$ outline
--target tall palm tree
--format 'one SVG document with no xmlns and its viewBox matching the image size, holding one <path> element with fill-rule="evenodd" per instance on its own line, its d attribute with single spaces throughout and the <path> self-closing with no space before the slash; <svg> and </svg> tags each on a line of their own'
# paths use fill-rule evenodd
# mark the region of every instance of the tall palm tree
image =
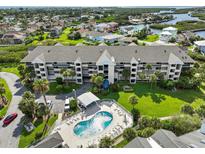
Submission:
<svg viewBox="0 0 205 154">
<path fill-rule="evenodd" d="M 145 80 L 146 76 L 144 72 L 140 72 L 139 71 L 138 76 L 141 80 Z"/>
<path fill-rule="evenodd" d="M 47 103 L 46 96 L 45 95 L 46 93 L 49 89 L 49 84 L 48 80 L 44 79 L 38 79 L 40 80 L 35 80 L 33 84 L 33 89 L 37 92 L 39 92 L 42 96 L 43 94 L 43 97 L 46 105 Z"/>
<path fill-rule="evenodd" d="M 97 76 L 97 74 L 93 74 L 91 77 L 90 82 L 95 84 L 95 80 Z"/>
<path fill-rule="evenodd" d="M 155 74 L 151 74 L 149 78 L 149 79 L 151 83 L 151 89 L 154 82 L 155 84 L 157 80 L 157 76 Z"/>
<path fill-rule="evenodd" d="M 68 77 L 74 77 L 75 76 L 75 72 L 73 70 L 69 69 L 63 69 L 59 72 L 63 75 L 66 85 L 68 85 Z"/>
<path fill-rule="evenodd" d="M 148 75 L 147 75 L 149 78 L 150 70 L 152 69 L 152 65 L 150 64 L 146 64 L 145 68 L 148 70 Z"/>
<path fill-rule="evenodd" d="M 131 95 L 133 96 L 130 96 L 128 101 L 129 101 L 130 104 L 132 104 L 133 108 L 134 111 L 134 107 L 138 102 L 137 97 L 135 95 Z"/>
<path fill-rule="evenodd" d="M 129 80 L 128 79 L 130 76 L 130 69 L 126 68 L 124 70 L 123 68 L 122 75 L 123 76 L 125 80 Z"/>
</svg>

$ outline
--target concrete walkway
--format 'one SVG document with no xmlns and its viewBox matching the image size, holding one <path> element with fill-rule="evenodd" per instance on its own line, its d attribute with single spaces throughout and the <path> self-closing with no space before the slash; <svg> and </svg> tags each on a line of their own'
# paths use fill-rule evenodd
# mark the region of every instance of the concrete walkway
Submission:
<svg viewBox="0 0 205 154">
<path fill-rule="evenodd" d="M 20 121 L 21 121 L 23 116 L 22 112 L 18 109 L 18 105 L 21 99 L 22 99 L 22 95 L 25 90 L 23 86 L 21 84 L 19 78 L 14 74 L 4 72 L 0 72 L 0 77 L 4 79 L 7 83 L 11 92 L 12 92 L 12 96 L 13 96 L 8 109 L 6 116 L 10 114 L 15 112 L 18 113 L 18 117 L 11 123 L 6 127 L 2 127 L 3 124 L 3 120 L 0 121 L 0 147 L 3 148 L 17 148 L 21 131 L 22 126 L 20 125 Z"/>
</svg>

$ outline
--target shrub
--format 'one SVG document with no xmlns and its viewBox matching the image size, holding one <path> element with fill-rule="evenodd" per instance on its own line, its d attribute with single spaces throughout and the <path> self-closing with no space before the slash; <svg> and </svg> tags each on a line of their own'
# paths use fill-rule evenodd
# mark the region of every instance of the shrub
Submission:
<svg viewBox="0 0 205 154">
<path fill-rule="evenodd" d="M 136 136 L 136 134 L 135 130 L 131 128 L 128 128 L 124 130 L 123 134 L 123 138 L 128 141 L 129 141 L 133 140 Z"/>
<path fill-rule="evenodd" d="M 166 89 L 171 90 L 175 87 L 175 82 L 171 80 L 162 80 L 158 83 L 159 87 Z"/>
<path fill-rule="evenodd" d="M 186 114 L 187 115 L 181 115 L 174 117 L 173 118 L 168 120 L 162 121 L 162 128 L 169 130 L 175 133 L 177 136 L 182 135 L 189 132 L 199 129 L 201 125 L 201 118 L 200 120 L 199 116 L 195 115 L 191 116 Z"/>
<path fill-rule="evenodd" d="M 35 135 L 35 139 L 37 140 L 41 138 L 43 134 L 43 132 L 37 132 Z"/>
<path fill-rule="evenodd" d="M 138 126 L 139 124 L 139 129 L 143 129 L 149 127 L 151 127 L 155 129 L 159 129 L 161 127 L 161 123 L 160 119 L 153 117 L 143 116 L 143 117 L 139 119 Z"/>
<path fill-rule="evenodd" d="M 201 105 L 200 107 L 195 110 L 195 111 L 201 118 L 205 118 L 205 105 Z"/>
<path fill-rule="evenodd" d="M 57 77 L 56 79 L 56 83 L 59 84 L 63 84 L 63 80 L 62 77 Z"/>
<path fill-rule="evenodd" d="M 193 107 L 187 104 L 183 105 L 181 108 L 181 112 L 186 114 L 193 115 L 194 114 L 194 110 Z"/>
<path fill-rule="evenodd" d="M 133 108 L 131 112 L 132 114 L 134 123 L 137 124 L 140 117 L 140 113 L 139 110 L 138 110 L 134 108 L 134 110 Z"/>
<path fill-rule="evenodd" d="M 72 111 L 76 111 L 77 109 L 77 100 L 73 99 L 72 101 L 71 99 L 69 106 L 70 104 L 70 108 Z"/>
<path fill-rule="evenodd" d="M 105 137 L 100 140 L 100 142 L 99 147 L 102 148 L 110 148 L 111 147 L 113 142 L 112 141 L 110 137 L 105 136 Z"/>
<path fill-rule="evenodd" d="M 63 85 L 57 85 L 56 88 L 57 91 L 62 91 L 63 87 Z"/>
<path fill-rule="evenodd" d="M 118 83 L 114 83 L 110 85 L 111 90 L 114 92 L 118 92 L 120 89 L 120 87 Z"/>
<path fill-rule="evenodd" d="M 142 137 L 147 138 L 151 136 L 155 133 L 155 129 L 151 127 L 148 127 L 142 130 L 137 131 L 137 136 L 138 136 Z"/>
</svg>

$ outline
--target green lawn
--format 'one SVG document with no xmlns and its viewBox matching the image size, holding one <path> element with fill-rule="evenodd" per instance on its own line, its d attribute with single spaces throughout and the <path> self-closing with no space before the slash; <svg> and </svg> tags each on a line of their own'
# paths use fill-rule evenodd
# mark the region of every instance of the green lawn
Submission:
<svg viewBox="0 0 205 154">
<path fill-rule="evenodd" d="M 151 116 L 162 117 L 174 115 L 179 113 L 182 105 L 188 103 L 192 105 L 195 108 L 202 104 L 204 104 L 205 98 L 204 91 L 200 90 L 178 90 L 175 92 L 168 91 L 157 87 L 150 88 L 150 84 L 146 83 L 138 83 L 134 85 L 131 86 L 134 88 L 134 92 L 128 93 L 121 91 L 117 93 L 111 93 L 105 96 L 99 95 L 100 98 L 112 98 L 119 102 L 119 103 L 129 111 L 131 111 L 132 107 L 132 106 L 128 101 L 129 96 L 134 95 L 136 95 L 138 99 L 138 103 L 135 107 L 139 110 L 142 115 L 147 115 Z M 201 87 L 201 89 L 205 89 L 205 87 Z"/>
<path fill-rule="evenodd" d="M 7 72 L 15 74 L 19 77 L 20 77 L 20 76 L 19 72 L 17 68 L 18 64 L 16 63 L 3 63 L 5 64 L 0 64 L 0 72 Z"/>
<path fill-rule="evenodd" d="M 9 104 L 12 98 L 12 94 L 5 80 L 1 78 L 0 79 L 0 83 L 3 83 L 5 87 L 6 92 L 5 95 L 9 102 L 8 103 L 4 108 L 0 110 L 0 117 L 3 117 L 6 113 L 8 109 Z"/>
<path fill-rule="evenodd" d="M 43 36 L 44 39 L 41 41 L 38 40 L 38 37 L 40 36 L 36 36 L 35 40 L 30 44 L 35 45 L 41 45 L 54 44 L 58 42 L 64 45 L 75 45 L 79 43 L 83 43 L 84 41 L 84 39 L 74 40 L 68 39 L 68 34 L 70 34 L 72 29 L 71 27 L 67 27 L 62 33 L 59 38 L 51 39 L 52 38 L 46 39 L 46 38 L 48 34 L 49 33 L 44 33 Z"/>
<path fill-rule="evenodd" d="M 54 94 L 61 94 L 68 93 L 72 92 L 73 89 L 77 89 L 81 87 L 80 86 L 79 84 L 72 83 L 68 83 L 68 86 L 65 86 L 65 84 L 61 90 L 60 88 L 60 90 L 55 87 L 59 85 L 55 82 L 51 82 L 53 83 L 49 83 L 49 91 L 46 93 L 51 95 Z"/>
<path fill-rule="evenodd" d="M 34 126 L 36 127 L 32 132 L 28 133 L 25 129 L 24 127 L 23 130 L 22 130 L 20 138 L 18 147 L 22 148 L 25 147 L 26 147 L 35 142 L 36 142 L 35 136 L 37 132 L 38 133 L 42 132 L 45 125 L 45 121 L 40 120 L 36 120 L 38 121 L 34 122 Z M 57 120 L 58 116 L 52 116 L 49 120 L 48 125 L 50 129 L 51 126 L 52 128 L 52 126 L 56 120 Z M 46 136 L 48 133 L 49 129 L 48 129 L 46 133 L 45 132 L 43 136 Z"/>
<path fill-rule="evenodd" d="M 150 42 L 154 42 L 158 40 L 159 40 L 159 35 L 153 34 L 155 35 L 149 35 L 146 37 L 147 38 L 142 41 Z"/>
</svg>

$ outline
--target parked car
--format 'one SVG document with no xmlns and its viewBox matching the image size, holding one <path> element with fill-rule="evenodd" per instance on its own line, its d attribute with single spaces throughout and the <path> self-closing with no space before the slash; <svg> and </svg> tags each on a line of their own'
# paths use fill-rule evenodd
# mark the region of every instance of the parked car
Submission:
<svg viewBox="0 0 205 154">
<path fill-rule="evenodd" d="M 70 97 L 65 100 L 64 111 L 66 112 L 70 110 L 70 101 L 74 99 L 73 97 Z"/>
<path fill-rule="evenodd" d="M 13 113 L 9 115 L 3 120 L 3 124 L 6 125 L 10 124 L 18 115 L 17 113 Z"/>
</svg>

